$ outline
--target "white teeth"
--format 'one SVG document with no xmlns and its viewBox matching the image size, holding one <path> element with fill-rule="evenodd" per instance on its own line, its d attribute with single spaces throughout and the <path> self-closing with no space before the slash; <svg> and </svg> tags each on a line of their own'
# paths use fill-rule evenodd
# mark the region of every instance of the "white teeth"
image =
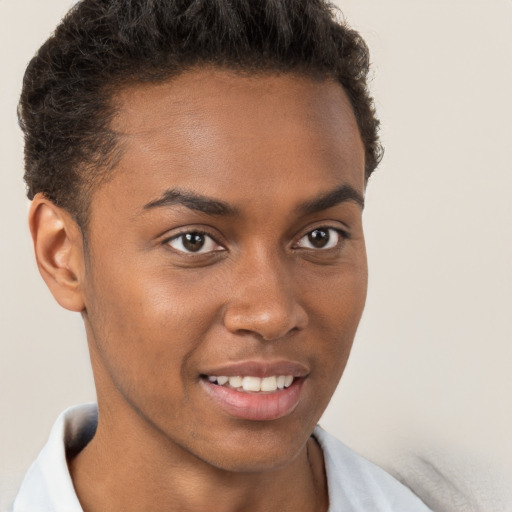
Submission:
<svg viewBox="0 0 512 512">
<path fill-rule="evenodd" d="M 274 376 L 270 376 L 272 377 L 267 377 L 262 379 L 261 382 L 261 391 L 275 391 L 277 388 L 277 378 Z"/>
<path fill-rule="evenodd" d="M 228 380 L 231 387 L 237 388 L 242 386 L 243 381 L 242 377 L 238 376 L 234 376 L 229 378 Z"/>
<path fill-rule="evenodd" d="M 243 382 L 242 384 L 244 391 L 251 391 L 256 392 L 260 391 L 261 387 L 261 379 L 257 377 L 256 377 L 247 376 L 243 378 Z"/>
<path fill-rule="evenodd" d="M 291 375 L 282 375 L 278 376 L 273 376 L 262 378 L 251 376 L 233 376 L 229 377 L 225 376 L 208 376 L 208 381 L 223 386 L 229 383 L 229 386 L 239 391 L 254 392 L 272 392 L 286 388 L 287 388 L 293 383 L 294 377 Z"/>
</svg>

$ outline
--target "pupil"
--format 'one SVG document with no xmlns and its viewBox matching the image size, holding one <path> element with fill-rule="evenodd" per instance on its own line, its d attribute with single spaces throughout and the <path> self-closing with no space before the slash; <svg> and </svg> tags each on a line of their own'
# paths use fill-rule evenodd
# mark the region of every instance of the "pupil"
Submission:
<svg viewBox="0 0 512 512">
<path fill-rule="evenodd" d="M 318 229 L 311 232 L 308 236 L 309 240 L 313 246 L 317 248 L 322 248 L 326 246 L 329 241 L 329 234 L 327 230 Z"/>
<path fill-rule="evenodd" d="M 183 236 L 183 244 L 186 249 L 190 251 L 196 251 L 200 250 L 203 246 L 205 242 L 204 236 L 199 233 L 188 233 Z"/>
</svg>

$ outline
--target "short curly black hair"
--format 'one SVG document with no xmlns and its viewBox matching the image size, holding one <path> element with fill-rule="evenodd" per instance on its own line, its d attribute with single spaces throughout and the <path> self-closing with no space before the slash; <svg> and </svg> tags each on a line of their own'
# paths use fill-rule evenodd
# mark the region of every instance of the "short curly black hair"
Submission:
<svg viewBox="0 0 512 512">
<path fill-rule="evenodd" d="M 368 48 L 359 34 L 347 26 L 333 5 L 324 0 L 82 0 L 74 6 L 30 62 L 25 74 L 18 112 L 20 124 L 25 136 L 25 179 L 29 199 L 39 192 L 71 213 L 82 228 L 86 225 L 91 194 L 95 187 L 111 170 L 118 156 L 116 138 L 110 127 L 115 111 L 113 99 L 121 87 L 138 82 L 156 82 L 171 79 L 189 69 L 206 65 L 253 74 L 273 72 L 293 73 L 318 79 L 334 79 L 342 85 L 352 105 L 365 149 L 365 170 L 367 179 L 379 163 L 382 152 L 378 137 L 379 124 L 368 88 L 369 57 Z"/>
</svg>

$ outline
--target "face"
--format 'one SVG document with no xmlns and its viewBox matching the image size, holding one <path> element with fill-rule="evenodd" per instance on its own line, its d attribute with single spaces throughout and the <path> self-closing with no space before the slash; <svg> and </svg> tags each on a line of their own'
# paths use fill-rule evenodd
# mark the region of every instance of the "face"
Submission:
<svg viewBox="0 0 512 512">
<path fill-rule="evenodd" d="M 97 189 L 91 201 L 86 271 L 81 288 L 86 306 L 85 319 L 97 386 L 101 420 L 103 407 L 114 427 L 118 417 L 135 431 L 156 432 L 163 446 L 220 468 L 236 471 L 264 470 L 283 466 L 301 451 L 332 395 L 343 372 L 364 305 L 367 281 L 367 271 L 361 215 L 364 190 L 364 151 L 351 107 L 341 87 L 332 81 L 319 82 L 290 75 L 245 77 L 221 70 L 201 70 L 188 73 L 168 83 L 132 86 L 118 96 L 119 113 L 114 126 L 119 135 L 123 155 L 111 179 Z"/>
</svg>

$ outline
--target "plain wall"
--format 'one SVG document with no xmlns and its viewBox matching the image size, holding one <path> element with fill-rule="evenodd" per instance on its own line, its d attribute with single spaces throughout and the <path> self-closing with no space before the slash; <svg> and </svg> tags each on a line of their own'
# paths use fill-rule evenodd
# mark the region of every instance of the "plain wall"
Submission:
<svg viewBox="0 0 512 512">
<path fill-rule="evenodd" d="M 358 451 L 394 472 L 439 511 L 511 512 L 512 508 L 512 370 L 512 125 L 512 2 L 508 0 L 349 0 L 339 3 L 351 25 L 360 30 L 370 46 L 375 77 L 372 86 L 381 123 L 386 156 L 368 186 L 365 220 L 370 270 L 368 302 L 349 364 L 340 386 L 320 424 Z M 0 510 L 8 506 L 27 468 L 44 443 L 57 414 L 69 405 L 95 399 L 81 316 L 60 309 L 46 289 L 34 262 L 26 221 L 28 202 L 24 197 L 22 137 L 14 114 L 26 63 L 73 2 L 69 0 L 0 0 L 0 391 Z"/>
</svg>

